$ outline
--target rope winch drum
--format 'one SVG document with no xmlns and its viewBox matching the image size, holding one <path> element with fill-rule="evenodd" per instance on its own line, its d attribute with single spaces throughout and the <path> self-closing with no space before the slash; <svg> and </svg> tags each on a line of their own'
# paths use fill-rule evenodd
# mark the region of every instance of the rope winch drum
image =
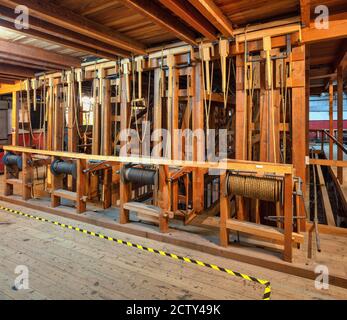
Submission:
<svg viewBox="0 0 347 320">
<path fill-rule="evenodd" d="M 122 168 L 120 173 L 122 181 L 125 183 L 135 183 L 141 185 L 157 185 L 158 177 L 158 171 L 153 169 L 146 168 L 128 167 L 126 166 Z"/>
<path fill-rule="evenodd" d="M 5 166 L 10 167 L 16 167 L 21 171 L 23 167 L 23 163 L 22 156 L 17 155 L 12 153 L 6 153 L 4 157 L 3 158 L 3 162 Z"/>
<path fill-rule="evenodd" d="M 72 177 L 76 179 L 77 177 L 77 166 L 75 162 L 69 162 L 62 160 L 58 159 L 54 161 L 53 161 L 51 165 L 51 171 L 54 176 L 58 176 L 64 174 L 68 175 L 72 175 Z"/>
<path fill-rule="evenodd" d="M 238 174 L 232 173 L 228 173 L 226 181 L 226 193 L 229 195 L 235 195 L 244 197 L 252 199 L 257 199 L 270 202 L 282 202 L 283 183 L 283 179 L 279 177 L 273 176 L 264 176 L 260 177 L 252 175 Z"/>
</svg>

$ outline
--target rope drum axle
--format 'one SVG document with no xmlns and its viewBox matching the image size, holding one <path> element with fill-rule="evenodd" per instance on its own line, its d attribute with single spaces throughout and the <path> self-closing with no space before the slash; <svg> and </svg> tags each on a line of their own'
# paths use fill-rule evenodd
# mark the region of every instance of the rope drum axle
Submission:
<svg viewBox="0 0 347 320">
<path fill-rule="evenodd" d="M 283 181 L 275 177 L 260 177 L 248 175 L 229 174 L 226 181 L 226 187 L 227 193 L 248 198 L 255 199 L 272 202 L 277 202 L 281 201 L 282 197 Z"/>
</svg>

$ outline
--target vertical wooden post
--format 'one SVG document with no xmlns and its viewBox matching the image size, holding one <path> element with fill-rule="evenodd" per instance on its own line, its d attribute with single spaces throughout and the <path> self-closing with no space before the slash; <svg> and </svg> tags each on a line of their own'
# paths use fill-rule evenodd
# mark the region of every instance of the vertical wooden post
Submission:
<svg viewBox="0 0 347 320">
<path fill-rule="evenodd" d="M 17 169 L 15 173 L 9 171 L 13 169 L 8 168 L 5 164 L 4 168 L 5 184 L 4 192 L 4 196 L 9 196 L 13 195 L 14 191 L 14 189 L 13 184 L 7 183 L 5 182 L 9 179 L 14 179 L 12 178 L 18 179 L 18 173 Z"/>
<path fill-rule="evenodd" d="M 292 131 L 292 159 L 293 165 L 296 171 L 296 175 L 302 178 L 303 184 L 303 192 L 306 193 L 306 165 L 305 161 L 306 157 L 306 142 L 308 138 L 306 134 L 306 119 L 308 115 L 306 113 L 305 87 L 306 83 L 305 74 L 305 46 L 302 46 L 293 48 L 292 53 Z M 300 216 L 305 216 L 305 209 L 304 204 L 302 201 L 298 212 Z M 306 223 L 305 219 L 300 219 L 300 229 L 305 230 Z"/>
<path fill-rule="evenodd" d="M 229 231 L 227 228 L 227 220 L 230 219 L 230 201 L 229 197 L 226 193 L 225 195 L 226 174 L 222 174 L 220 178 L 220 245 L 224 247 L 227 247 L 229 243 Z"/>
<path fill-rule="evenodd" d="M 121 77 L 121 132 L 123 132 L 129 128 L 130 116 L 130 102 L 128 99 L 128 90 L 130 86 L 130 82 L 129 77 L 123 74 Z M 120 215 L 119 220 L 121 224 L 129 223 L 129 210 L 125 209 L 124 205 L 131 200 L 132 186 L 130 183 L 125 183 L 121 178 L 120 183 Z M 121 151 L 124 147 L 128 143 L 122 139 L 121 144 Z M 124 163 L 120 165 L 120 171 L 124 167 Z M 127 154 L 122 154 L 119 156 L 127 156 Z"/>
<path fill-rule="evenodd" d="M 86 210 L 86 176 L 83 172 L 83 170 L 85 170 L 87 166 L 86 164 L 86 160 L 82 159 L 78 159 L 77 162 L 77 177 L 76 198 L 77 196 L 76 203 L 76 207 L 77 213 L 84 213 Z"/>
<path fill-rule="evenodd" d="M 333 109 L 334 103 L 334 91 L 333 82 L 334 81 L 330 80 L 329 85 L 329 129 L 330 135 L 334 136 L 334 119 L 333 115 L 334 115 Z M 331 139 L 329 139 L 329 159 L 332 160 L 334 159 L 334 141 Z"/>
<path fill-rule="evenodd" d="M 337 70 L 337 118 L 338 136 L 338 140 L 343 146 L 343 69 L 341 65 L 340 65 Z M 337 168 L 337 177 L 341 185 L 343 185 L 344 181 L 343 173 L 343 169 L 344 168 L 341 167 Z M 341 148 L 338 148 L 337 156 L 337 160 L 342 161 L 343 161 L 343 152 Z"/>
<path fill-rule="evenodd" d="M 182 145 L 182 141 L 179 140 L 180 136 L 178 131 L 179 127 L 179 70 L 174 68 L 173 73 L 173 79 L 172 102 L 172 124 L 171 129 L 172 144 L 171 142 L 172 150 L 172 160 L 181 160 L 180 155 L 180 148 Z M 176 212 L 178 209 L 178 193 L 179 195 L 178 181 L 172 182 L 172 198 L 173 196 L 172 204 L 173 208 L 169 208 Z"/>
<path fill-rule="evenodd" d="M 159 226 L 160 232 L 164 233 L 168 232 L 169 228 L 168 217 L 168 211 L 170 210 L 170 206 L 171 202 L 168 183 L 169 171 L 169 170 L 168 166 L 160 166 L 159 169 L 159 183 L 158 200 L 158 204 L 161 210 L 159 217 Z"/>
<path fill-rule="evenodd" d="M 54 88 L 54 97 L 55 95 L 54 104 L 54 126 L 53 143 L 53 147 L 55 151 L 59 151 L 63 150 L 63 143 L 64 127 L 63 128 L 64 121 L 63 123 L 64 114 L 62 106 L 60 102 L 59 95 L 59 91 L 58 93 L 59 88 L 57 84 Z"/>
<path fill-rule="evenodd" d="M 193 108 L 192 115 L 192 127 L 194 132 L 204 129 L 204 99 L 203 101 L 204 94 L 203 90 L 206 90 L 203 86 L 202 72 L 202 68 L 201 63 L 197 63 L 195 67 L 192 71 L 192 81 L 194 81 L 194 91 L 195 91 Z M 204 208 L 204 177 L 205 171 L 197 168 L 193 170 L 193 207 L 196 213 L 201 212 Z M 196 136 L 194 136 L 193 145 L 193 160 L 195 161 L 200 160 L 205 161 L 205 146 L 204 141 L 200 141 Z"/>
<path fill-rule="evenodd" d="M 242 55 L 237 55 L 236 58 L 236 121 L 235 144 L 235 158 L 238 160 L 245 160 L 246 158 L 247 152 L 244 123 L 246 115 L 246 108 L 245 101 L 246 103 L 245 90 L 245 83 L 244 58 Z M 237 218 L 240 220 L 245 220 L 245 216 L 246 212 L 244 198 L 238 196 L 236 197 L 237 209 Z"/>
<path fill-rule="evenodd" d="M 292 175 L 286 174 L 284 178 L 284 248 L 283 259 L 287 262 L 292 262 L 292 243 L 293 221 L 293 179 Z"/>
<path fill-rule="evenodd" d="M 51 177 L 51 184 L 52 188 L 51 195 L 51 206 L 54 208 L 60 206 L 61 202 L 61 198 L 56 196 L 55 194 L 55 190 L 64 188 L 63 187 L 63 176 L 56 176 L 52 174 Z M 52 163 L 59 158 L 53 157 L 52 158 Z M 49 171 L 50 173 L 50 170 Z"/>
<path fill-rule="evenodd" d="M 23 200 L 27 200 L 31 199 L 31 195 L 33 179 L 33 170 L 31 165 L 30 164 L 30 155 L 26 153 L 23 153 L 22 156 L 22 196 Z"/>
<path fill-rule="evenodd" d="M 154 138 L 155 142 L 153 144 L 153 157 L 161 157 L 162 153 L 157 146 L 160 145 L 160 137 L 162 126 L 162 91 L 161 89 L 164 84 L 164 72 L 160 68 L 156 68 L 154 72 L 154 99 L 153 122 L 153 126 Z"/>
<path fill-rule="evenodd" d="M 13 146 L 17 146 L 19 142 L 19 108 L 18 110 L 19 102 L 19 94 L 17 91 L 13 91 L 12 94 L 12 144 Z"/>
<path fill-rule="evenodd" d="M 77 152 L 78 139 L 77 134 L 77 126 L 79 126 L 78 112 L 77 111 L 78 105 L 75 104 L 75 97 L 76 93 L 75 82 L 75 74 L 73 70 L 67 74 L 68 80 L 67 79 L 68 85 L 68 124 L 68 152 Z M 68 175 L 68 186 L 69 190 L 73 190 L 75 186 L 75 182 L 72 176 Z"/>
<path fill-rule="evenodd" d="M 111 126 L 112 122 L 111 115 L 111 106 L 110 79 L 103 79 L 101 80 L 103 88 L 102 90 L 103 94 L 102 98 L 103 104 L 102 102 L 103 125 L 103 143 L 102 147 L 103 155 L 112 155 L 112 149 Z M 104 170 L 104 176 L 102 189 L 103 199 L 103 205 L 104 209 L 109 208 L 112 203 L 112 169 L 107 169 L 109 170 Z"/>
</svg>

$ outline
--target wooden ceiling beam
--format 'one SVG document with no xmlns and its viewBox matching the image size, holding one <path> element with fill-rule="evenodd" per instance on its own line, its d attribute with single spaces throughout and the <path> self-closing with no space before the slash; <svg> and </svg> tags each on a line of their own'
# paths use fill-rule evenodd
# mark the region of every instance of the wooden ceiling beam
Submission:
<svg viewBox="0 0 347 320">
<path fill-rule="evenodd" d="M 33 30 L 40 32 L 35 34 L 37 38 L 40 34 L 41 37 L 48 41 L 53 38 L 51 36 L 61 39 L 65 40 L 65 45 L 71 44 L 71 46 L 75 46 L 76 43 L 76 49 L 80 43 L 81 48 L 90 48 L 94 51 L 100 53 L 97 57 L 104 53 L 113 55 L 113 59 L 117 56 L 126 57 L 130 57 L 131 55 L 129 51 L 124 50 L 103 42 L 78 33 L 47 22 L 34 17 L 30 17 L 30 29 L 20 31 L 28 31 L 32 32 L 32 35 L 35 36 Z M 13 10 L 3 6 L 0 6 L 0 16 L 5 20 L 13 24 L 17 16 Z M 82 51 L 82 49 L 78 49 Z"/>
<path fill-rule="evenodd" d="M 25 67 L 27 68 L 36 70 L 40 69 L 42 71 L 50 71 L 54 69 L 50 68 L 49 68 L 41 66 L 33 65 L 32 63 L 28 63 L 21 61 L 15 61 L 7 59 L 1 58 L 0 56 L 0 64 L 6 64 L 16 66 Z"/>
<path fill-rule="evenodd" d="M 116 55 L 106 52 L 100 51 L 96 49 L 80 44 L 76 43 L 72 41 L 63 39 L 31 28 L 27 29 L 19 29 L 21 30 L 16 29 L 14 24 L 15 23 L 3 20 L 0 20 L 0 26 L 11 30 L 23 35 L 32 37 L 49 42 L 53 44 L 57 44 L 77 51 L 84 52 L 87 54 L 102 58 L 111 59 L 115 59 Z"/>
<path fill-rule="evenodd" d="M 35 73 L 32 69 L 16 66 L 4 64 L 0 64 L 0 73 L 3 75 L 13 76 L 17 76 L 26 78 L 30 78 L 34 77 Z"/>
<path fill-rule="evenodd" d="M 15 56 L 24 58 L 28 57 L 34 60 L 38 61 L 42 61 L 43 63 L 47 62 L 58 65 L 64 67 L 80 67 L 81 61 L 78 59 L 72 57 L 51 52 L 38 48 L 26 45 L 10 42 L 4 40 L 0 40 L 0 53 L 6 54 L 10 54 Z"/>
<path fill-rule="evenodd" d="M 58 5 L 47 0 L 1 0 L 0 3 L 8 7 L 13 8 L 18 5 L 26 5 L 30 10 L 31 16 L 37 17 L 48 22 L 64 28 L 73 30 L 73 31 L 110 44 L 136 54 L 145 54 L 145 46 L 140 42 L 126 36 L 118 32 L 113 29 L 93 21 L 75 13 L 67 8 Z"/>
<path fill-rule="evenodd" d="M 0 52 L 0 57 L 1 59 L 5 59 L 12 62 L 13 65 L 19 65 L 19 66 L 23 63 L 31 64 L 35 69 L 41 70 L 45 71 L 46 70 L 50 70 L 52 71 L 57 70 L 61 70 L 68 68 L 60 65 L 57 65 L 47 62 L 32 59 L 27 57 L 19 56 L 12 55 L 11 53 L 4 53 Z"/>
<path fill-rule="evenodd" d="M 14 80 L 9 79 L 0 77 L 0 84 L 15 84 L 16 81 Z"/>
<path fill-rule="evenodd" d="M 317 29 L 314 22 L 310 22 L 310 26 L 302 29 L 302 39 L 305 44 L 309 44 L 317 42 L 338 39 L 347 37 L 347 13 L 343 13 L 341 14 L 331 15 L 329 18 L 329 25 L 328 29 Z"/>
<path fill-rule="evenodd" d="M 174 14 L 182 19 L 197 31 L 210 40 L 217 40 L 217 34 L 216 30 L 212 24 L 194 7 L 190 3 L 185 0 L 159 0 L 161 4 L 162 4 L 167 8 L 173 12 Z"/>
<path fill-rule="evenodd" d="M 171 13 L 160 6 L 152 0 L 151 1 L 145 0 L 123 0 L 122 2 L 130 8 L 135 10 L 140 13 L 150 18 L 152 21 L 175 34 L 178 38 L 188 43 L 193 45 L 197 45 L 195 34 L 185 25 L 178 20 L 178 19 L 171 15 Z"/>
<path fill-rule="evenodd" d="M 229 36 L 233 36 L 233 27 L 232 23 L 226 15 L 222 11 L 214 2 L 213 0 L 189 0 L 190 3 L 198 10 L 210 21 L 218 28 L 222 35 L 229 37 Z"/>
<path fill-rule="evenodd" d="M 13 66 L 6 64 L 0 64 L 0 74 L 9 76 L 10 77 L 16 77 L 27 78 L 31 78 L 35 76 L 35 71 L 31 69 L 17 66 Z"/>
<path fill-rule="evenodd" d="M 300 0 L 300 4 L 301 20 L 303 26 L 308 27 L 310 26 L 310 20 L 311 22 L 310 16 L 311 12 L 310 5 L 310 0 Z"/>
<path fill-rule="evenodd" d="M 97 13 L 101 11 L 112 7 L 117 4 L 119 4 L 119 0 L 112 0 L 114 1 L 109 1 L 104 3 L 98 4 L 94 6 L 89 6 L 82 11 L 81 14 L 84 16 L 86 16 Z"/>
</svg>

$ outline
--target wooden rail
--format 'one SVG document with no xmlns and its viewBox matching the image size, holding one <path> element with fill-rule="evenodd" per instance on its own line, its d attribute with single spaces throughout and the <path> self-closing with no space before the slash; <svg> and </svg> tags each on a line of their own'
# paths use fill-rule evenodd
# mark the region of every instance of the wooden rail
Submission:
<svg viewBox="0 0 347 320">
<path fill-rule="evenodd" d="M 76 153 L 55 151 L 41 150 L 15 146 L 5 146 L 3 150 L 18 153 L 38 154 L 48 156 L 73 159 L 90 160 L 105 161 L 119 163 L 133 163 L 145 165 L 157 165 L 179 167 L 187 167 L 207 169 L 230 170 L 248 171 L 262 173 L 275 173 L 280 175 L 293 174 L 294 172 L 293 166 L 289 164 L 275 164 L 271 163 L 237 160 L 229 160 L 218 162 L 187 161 L 183 160 L 171 160 L 163 158 L 127 157 L 106 156 L 100 155 L 91 155 L 80 153 Z"/>
</svg>

